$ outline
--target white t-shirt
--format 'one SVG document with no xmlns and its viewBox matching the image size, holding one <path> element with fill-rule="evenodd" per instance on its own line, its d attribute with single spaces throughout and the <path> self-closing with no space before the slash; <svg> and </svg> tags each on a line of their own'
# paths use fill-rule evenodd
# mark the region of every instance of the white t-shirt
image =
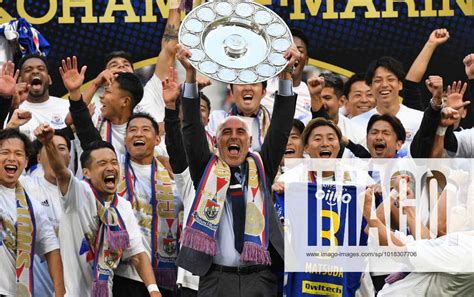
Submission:
<svg viewBox="0 0 474 297">
<path fill-rule="evenodd" d="M 449 157 L 466 158 L 473 158 L 474 156 L 474 128 L 469 128 L 471 129 L 466 129 L 458 132 L 454 132 L 455 136 L 457 140 L 458 147 L 457 148 L 457 152 L 453 153 L 454 152 L 448 152 Z"/>
<path fill-rule="evenodd" d="M 146 214 L 146 209 L 149 204 L 151 193 L 151 165 L 142 165 L 132 162 L 130 163 L 136 176 L 134 187 L 135 198 L 138 202 L 140 211 L 135 213 L 136 218 L 141 223 L 143 219 L 145 225 L 151 226 L 151 216 Z M 128 262 L 121 262 L 116 271 L 117 275 L 138 281 L 142 281 L 132 264 Z M 151 229 L 139 225 L 142 236 L 142 243 L 148 255 L 151 255 Z"/>
<path fill-rule="evenodd" d="M 185 168 L 187 169 L 180 174 L 174 174 L 176 185 L 184 207 L 184 214 L 183 218 L 184 225 L 188 218 L 195 195 L 195 191 L 192 180 L 190 175 L 189 168 Z M 199 276 L 194 275 L 190 272 L 182 268 L 178 267 L 177 284 L 180 284 L 184 287 L 192 289 L 197 291 L 199 287 Z"/>
<path fill-rule="evenodd" d="M 163 122 L 164 118 L 164 114 L 165 106 L 163 98 L 162 82 L 159 77 L 155 74 L 153 74 L 146 84 L 144 88 L 144 94 L 142 99 L 139 104 L 135 107 L 134 112 L 145 112 L 150 114 L 154 118 L 157 123 Z"/>
<path fill-rule="evenodd" d="M 112 144 L 117 154 L 117 159 L 118 157 L 119 162 L 124 162 L 126 150 L 125 149 L 125 143 L 124 145 L 125 139 L 126 129 L 127 123 L 121 124 L 116 125 L 111 123 L 112 136 L 111 134 Z M 96 111 L 92 119 L 93 125 L 98 129 L 100 134 L 99 117 L 101 113 L 100 110 L 101 106 L 96 106 Z M 104 119 L 102 128 L 105 132 L 104 135 L 106 134 L 106 129 L 107 129 L 105 120 Z M 103 140 L 106 141 L 108 140 L 103 135 Z M 82 148 L 79 153 L 79 155 L 82 154 Z"/>
<path fill-rule="evenodd" d="M 382 290 L 377 294 L 380 296 L 472 296 L 474 288 L 474 273 L 470 273 L 458 274 L 459 271 L 472 271 L 474 260 L 472 251 L 474 242 L 472 231 L 468 232 L 458 232 L 430 240 L 420 240 L 416 241 L 412 240 L 407 242 L 407 251 L 417 253 L 417 257 L 410 257 L 411 264 L 433 271 L 444 271 L 447 269 L 452 269 L 452 273 L 433 272 L 419 273 L 413 272 L 403 279 L 389 285 L 387 283 Z M 465 253 L 461 253 L 452 246 L 465 248 Z M 446 242 L 451 242 L 455 243 L 450 245 Z"/>
<path fill-rule="evenodd" d="M 97 215 L 96 199 L 90 187 L 85 181 L 81 181 L 71 175 L 70 183 L 66 194 L 61 201 L 64 212 L 62 221 L 69 221 L 72 227 L 75 222 L 73 232 L 66 234 L 60 234 L 61 241 L 65 241 L 74 242 L 76 245 L 73 250 L 63 251 L 70 260 L 74 266 L 70 266 L 71 276 L 75 280 L 77 285 L 74 290 L 73 296 L 90 296 L 92 280 L 92 261 L 86 262 L 88 252 L 82 249 L 83 253 L 81 254 L 76 251 L 81 251 L 81 247 L 87 246 L 85 238 L 85 234 L 95 237 L 95 233 L 98 227 L 99 221 Z M 121 259 L 110 259 L 116 266 L 119 260 L 126 260 L 135 255 L 145 251 L 142 242 L 142 238 L 138 224 L 129 202 L 118 195 L 117 209 L 123 220 L 129 236 L 130 242 L 130 247 L 124 251 Z M 111 297 L 113 274 L 109 278 L 109 292 Z"/>
<path fill-rule="evenodd" d="M 353 142 L 357 144 L 361 144 L 365 146 L 366 142 L 366 127 L 363 127 L 355 123 L 352 123 L 350 119 L 345 116 L 339 113 L 338 118 L 338 123 L 337 125 L 341 131 L 342 135 L 347 137 L 348 138 Z"/>
<path fill-rule="evenodd" d="M 404 144 L 398 154 L 401 157 L 409 155 L 409 147 L 413 139 L 421 124 L 423 116 L 423 112 L 410 108 L 409 108 L 402 104 L 400 104 L 400 109 L 396 115 L 396 117 L 400 120 L 404 127 L 406 132 L 406 140 Z M 372 115 L 378 114 L 376 107 L 366 112 L 350 119 L 352 123 L 358 124 L 359 126 L 363 127 L 365 133 L 367 125 Z"/>
<path fill-rule="evenodd" d="M 59 233 L 60 220 L 62 215 L 62 211 L 60 199 L 61 195 L 57 186 L 49 182 L 43 177 L 38 177 L 20 176 L 20 182 L 28 192 L 37 193 L 33 198 L 35 199 L 43 206 L 47 216 L 52 225 L 57 237 Z M 34 287 L 35 293 L 39 296 L 52 296 L 54 291 L 53 284 L 48 269 L 46 261 L 35 255 L 34 272 L 35 278 L 34 282 L 35 288 Z M 65 275 L 67 272 L 67 267 L 63 270 Z M 60 243 L 61 252 L 64 248 Z"/>
<path fill-rule="evenodd" d="M 28 101 L 24 101 L 19 107 L 19 109 L 29 111 L 32 113 L 32 119 L 25 124 L 20 127 L 20 131 L 24 133 L 29 136 L 31 140 L 35 139 L 34 130 L 42 123 L 48 122 L 54 129 L 60 129 L 66 127 L 65 120 L 66 116 L 69 111 L 69 101 L 65 99 L 57 98 L 59 97 L 50 96 L 49 99 L 44 102 L 40 103 L 32 103 Z"/>
<path fill-rule="evenodd" d="M 16 286 L 16 274 L 15 270 L 16 260 L 16 254 L 8 248 L 16 239 L 13 235 L 17 218 L 15 189 L 7 188 L 0 184 L 0 218 L 6 227 L 3 232 L 4 238 L 0 243 L 0 295 L 15 296 Z M 35 218 L 36 229 L 35 254 L 41 257 L 50 252 L 59 248 L 59 244 L 52 225 L 48 219 L 43 206 L 34 198 L 38 194 L 25 185 L 24 189 L 30 198 Z"/>
<path fill-rule="evenodd" d="M 297 97 L 296 108 L 294 118 L 304 121 L 305 118 L 309 117 L 311 120 L 311 97 L 306 83 L 302 81 L 299 86 L 293 88 L 293 92 L 298 95 Z M 279 85 L 278 78 L 274 78 L 269 80 L 267 85 L 265 97 L 262 99 L 261 104 L 267 108 L 272 115 L 274 103 L 275 98 L 274 97 Z"/>
<path fill-rule="evenodd" d="M 139 223 L 139 227 L 142 235 L 142 242 L 146 252 L 150 257 L 151 253 L 151 241 L 152 235 L 151 230 L 152 214 L 148 213 L 151 209 L 150 199 L 152 195 L 151 186 L 151 164 L 147 165 L 141 165 L 131 161 L 131 166 L 135 175 L 134 190 L 135 198 L 138 203 L 138 210 L 134 210 L 135 216 Z M 130 262 L 121 262 L 116 271 L 117 275 L 127 278 L 142 282 L 142 280 L 139 276 L 136 270 Z M 177 189 L 173 185 L 173 190 Z M 172 227 L 177 228 L 177 225 Z"/>
</svg>

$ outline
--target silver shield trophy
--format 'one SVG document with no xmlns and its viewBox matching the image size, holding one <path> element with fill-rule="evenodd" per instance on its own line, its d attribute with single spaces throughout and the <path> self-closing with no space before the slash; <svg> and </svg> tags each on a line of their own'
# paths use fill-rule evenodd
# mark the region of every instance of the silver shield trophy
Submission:
<svg viewBox="0 0 474 297">
<path fill-rule="evenodd" d="M 180 44 L 188 48 L 192 54 L 190 62 L 200 73 L 213 79 L 227 83 L 240 84 L 255 83 L 265 81 L 279 74 L 286 66 L 288 62 L 283 56 L 284 52 L 293 42 L 291 32 L 283 20 L 273 11 L 257 3 L 245 1 L 215 1 L 202 4 L 191 11 L 185 18 L 180 27 L 178 36 Z"/>
</svg>

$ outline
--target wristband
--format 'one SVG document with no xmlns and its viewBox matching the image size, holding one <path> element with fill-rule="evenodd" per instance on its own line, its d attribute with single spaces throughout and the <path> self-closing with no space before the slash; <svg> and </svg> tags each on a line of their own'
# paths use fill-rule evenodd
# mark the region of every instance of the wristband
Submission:
<svg viewBox="0 0 474 297">
<path fill-rule="evenodd" d="M 447 127 L 442 126 L 438 126 L 436 133 L 437 136 L 445 136 L 446 131 L 447 129 Z"/>
<path fill-rule="evenodd" d="M 147 286 L 147 289 L 150 294 L 153 292 L 160 292 L 157 285 L 155 284 L 151 284 Z"/>
<path fill-rule="evenodd" d="M 442 103 L 440 104 L 435 104 L 433 100 L 433 97 L 430 101 L 430 104 L 432 108 L 433 109 L 437 111 L 441 110 L 442 108 Z"/>
<path fill-rule="evenodd" d="M 290 66 L 292 67 L 286 67 L 283 71 L 288 73 L 293 74 L 295 70 L 295 66 Z"/>
</svg>

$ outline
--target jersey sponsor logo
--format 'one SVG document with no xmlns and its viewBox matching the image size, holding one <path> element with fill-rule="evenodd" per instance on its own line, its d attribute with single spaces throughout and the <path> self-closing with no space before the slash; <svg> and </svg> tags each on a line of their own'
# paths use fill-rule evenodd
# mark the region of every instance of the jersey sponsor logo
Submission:
<svg viewBox="0 0 474 297">
<path fill-rule="evenodd" d="M 51 123 L 52 125 L 58 127 L 56 126 L 60 126 L 64 125 L 64 122 L 61 116 L 62 115 L 57 114 L 53 114 L 51 119 Z"/>
<path fill-rule="evenodd" d="M 335 296 L 342 296 L 343 292 L 343 287 L 344 286 L 327 283 L 308 281 L 306 281 L 306 280 L 302 282 L 302 292 L 305 293 L 314 295 Z"/>
</svg>

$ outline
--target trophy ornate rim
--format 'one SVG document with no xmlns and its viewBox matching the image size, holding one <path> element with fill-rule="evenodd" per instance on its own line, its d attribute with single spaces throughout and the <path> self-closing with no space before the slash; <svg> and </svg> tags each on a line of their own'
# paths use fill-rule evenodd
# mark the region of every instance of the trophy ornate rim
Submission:
<svg viewBox="0 0 474 297">
<path fill-rule="evenodd" d="M 262 5 L 254 2 L 232 2 L 218 1 L 205 3 L 197 7 L 187 14 L 179 28 L 178 39 L 179 43 L 189 49 L 191 53 L 190 63 L 197 71 L 206 76 L 221 82 L 236 84 L 250 84 L 265 81 L 277 75 L 284 70 L 288 62 L 283 56 L 284 52 L 293 42 L 291 33 L 287 25 L 279 15 Z"/>
</svg>

